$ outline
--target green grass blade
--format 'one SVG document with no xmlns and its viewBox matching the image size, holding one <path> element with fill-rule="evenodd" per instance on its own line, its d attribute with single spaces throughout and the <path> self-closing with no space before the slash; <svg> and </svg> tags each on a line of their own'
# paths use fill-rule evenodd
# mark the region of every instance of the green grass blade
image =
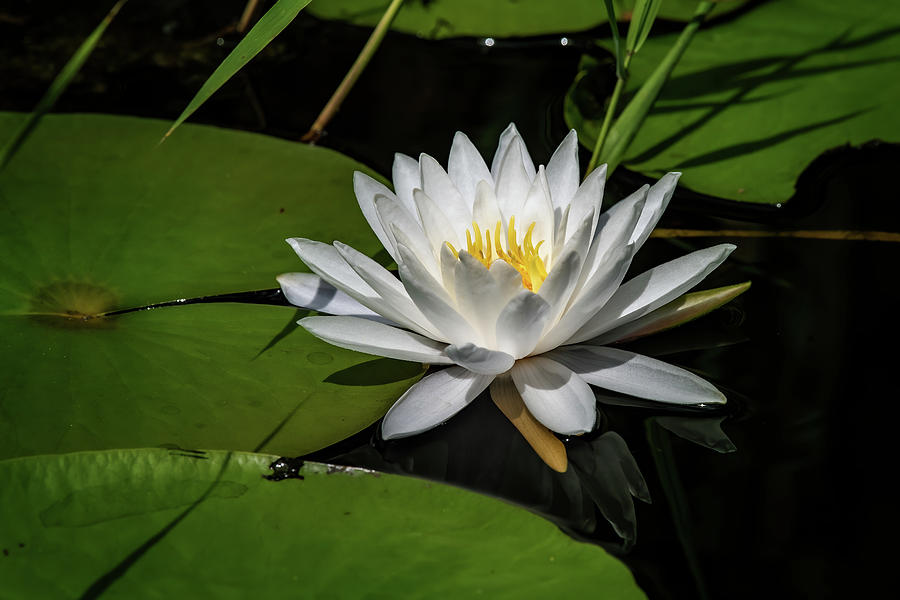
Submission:
<svg viewBox="0 0 900 600">
<path fill-rule="evenodd" d="M 621 161 L 628 146 L 636 134 L 673 70 L 681 58 L 704 19 L 715 6 L 714 2 L 702 1 L 698 5 L 691 21 L 687 24 L 675 43 L 651 75 L 634 96 L 611 128 L 602 150 L 602 159 L 608 163 L 608 173 L 611 174 Z"/>
<path fill-rule="evenodd" d="M 215 92 L 264 48 L 284 29 L 311 0 L 279 0 L 271 9 L 267 11 L 210 76 L 164 136 L 163 140 L 167 137 L 192 114 Z"/>
<path fill-rule="evenodd" d="M 12 139 L 0 152 L 0 171 L 4 168 L 27 139 L 44 115 L 49 111 L 77 74 L 96 46 L 109 24 L 118 13 L 127 0 L 118 0 L 101 22 L 81 45 L 52 82 L 43 96 L 33 110 L 28 119 L 21 125 Z"/>
<path fill-rule="evenodd" d="M 613 43 L 616 62 L 616 74 L 618 79 L 625 79 L 624 60 L 623 51 L 618 29 L 616 14 L 612 0 L 604 0 L 607 15 L 610 26 Z"/>
<path fill-rule="evenodd" d="M 637 53 L 647 38 L 661 6 L 663 0 L 637 0 L 633 12 L 625 43 L 625 51 L 627 55 L 632 56 Z"/>
</svg>

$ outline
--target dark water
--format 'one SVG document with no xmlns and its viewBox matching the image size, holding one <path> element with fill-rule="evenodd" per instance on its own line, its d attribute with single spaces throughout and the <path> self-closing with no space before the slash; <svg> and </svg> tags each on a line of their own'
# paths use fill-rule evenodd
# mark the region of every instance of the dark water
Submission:
<svg viewBox="0 0 900 600">
<path fill-rule="evenodd" d="M 898 393 L 894 382 L 899 245 L 895 243 L 783 238 L 710 238 L 652 239 L 637 257 L 635 272 L 697 248 L 725 241 L 736 243 L 739 250 L 703 284 L 705 288 L 752 280 L 751 290 L 727 307 L 680 329 L 634 344 L 634 349 L 699 372 L 729 395 L 728 407 L 712 412 L 621 406 L 622 398 L 603 398 L 601 430 L 568 445 L 574 468 L 562 477 L 544 466 L 490 401 L 482 397 L 443 427 L 407 440 L 383 444 L 371 429 L 310 458 L 440 479 L 510 499 L 552 519 L 570 534 L 621 552 L 650 598 L 833 598 L 877 592 L 889 583 L 897 521 L 894 495 L 885 490 L 894 477 Z M 391 34 L 321 142 L 389 174 L 393 152 L 427 152 L 445 162 L 454 130 L 465 130 L 487 155 L 507 122 L 516 121 L 537 161 L 545 162 L 566 131 L 560 108 L 588 36 L 570 36 L 565 48 L 554 37 L 486 47 L 472 39 L 433 43 Z M 226 28 L 239 17 L 244 2 L 166 1 L 127 6 L 57 109 L 173 118 L 237 39 Z M 660 227 L 720 230 L 898 230 L 898 196 L 893 180 L 900 157 L 898 146 L 871 144 L 859 149 L 837 149 L 819 158 L 797 181 L 797 195 L 781 209 L 744 206 L 679 189 Z M 273 45 L 206 105 L 192 120 L 297 139 L 305 132 L 366 39 L 367 31 L 301 16 Z M 68 6 L 65 2 L 0 3 L 0 109 L 29 110 L 55 73 L 108 9 L 108 1 Z M 608 189 L 619 198 L 643 182 L 641 176 L 620 170 Z M 652 497 L 652 505 L 636 499 L 630 515 L 628 485 L 635 495 Z"/>
</svg>

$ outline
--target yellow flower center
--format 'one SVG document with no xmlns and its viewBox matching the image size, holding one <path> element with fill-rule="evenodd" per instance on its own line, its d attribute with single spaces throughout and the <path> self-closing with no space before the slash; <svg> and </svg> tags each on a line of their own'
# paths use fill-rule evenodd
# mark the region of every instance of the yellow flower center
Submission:
<svg viewBox="0 0 900 600">
<path fill-rule="evenodd" d="M 542 239 L 535 247 L 532 238 L 536 223 L 531 222 L 520 245 L 517 241 L 517 235 L 515 227 L 515 216 L 510 218 L 507 230 L 506 250 L 502 246 L 501 221 L 496 222 L 492 244 L 491 230 L 482 231 L 477 223 L 473 222 L 472 230 L 466 230 L 467 252 L 477 259 L 488 269 L 495 260 L 503 260 L 513 267 L 521 274 L 523 287 L 537 293 L 548 274 L 544 262 L 539 255 L 539 250 L 544 242 Z M 458 252 L 450 242 L 445 242 L 456 258 L 458 258 Z"/>
</svg>

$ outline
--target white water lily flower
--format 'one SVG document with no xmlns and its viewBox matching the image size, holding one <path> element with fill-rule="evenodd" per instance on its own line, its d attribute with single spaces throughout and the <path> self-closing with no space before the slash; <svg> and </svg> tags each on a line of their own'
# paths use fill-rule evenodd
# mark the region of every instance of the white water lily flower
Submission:
<svg viewBox="0 0 900 600">
<path fill-rule="evenodd" d="M 606 166 L 597 168 L 581 184 L 576 133 L 571 131 L 545 166 L 535 167 L 516 128 L 511 124 L 503 133 L 490 169 L 465 134 L 455 134 L 446 171 L 426 153 L 417 160 L 397 153 L 393 168 L 394 192 L 363 173 L 355 172 L 354 189 L 362 212 L 374 232 L 399 267 L 399 280 L 371 258 L 338 241 L 331 245 L 302 238 L 286 240 L 315 275 L 291 272 L 277 278 L 285 295 L 293 304 L 340 316 L 312 316 L 298 322 L 312 334 L 336 346 L 385 357 L 448 366 L 423 378 L 400 397 L 384 418 L 381 432 L 386 440 L 417 434 L 448 420 L 489 386 L 496 399 L 514 387 L 530 413 L 551 431 L 567 435 L 592 431 L 597 416 L 592 385 L 656 401 L 683 404 L 725 403 L 725 397 L 710 383 L 683 369 L 625 350 L 606 346 L 629 332 L 628 325 L 688 291 L 721 263 L 736 247 L 724 244 L 690 253 L 621 283 L 636 251 L 646 240 L 671 198 L 679 173 L 670 173 L 600 213 Z"/>
</svg>

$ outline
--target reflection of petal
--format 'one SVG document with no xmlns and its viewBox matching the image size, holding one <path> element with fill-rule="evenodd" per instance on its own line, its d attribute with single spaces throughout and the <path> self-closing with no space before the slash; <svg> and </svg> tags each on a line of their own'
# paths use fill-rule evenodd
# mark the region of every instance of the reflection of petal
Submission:
<svg viewBox="0 0 900 600">
<path fill-rule="evenodd" d="M 633 456 L 622 438 L 614 432 L 607 432 L 587 444 L 574 445 L 569 449 L 570 460 L 576 471 L 583 487 L 619 536 L 624 540 L 626 549 L 634 544 L 636 536 L 636 518 L 632 496 L 649 503 L 650 497 L 646 483 Z"/>
<path fill-rule="evenodd" d="M 493 380 L 493 376 L 476 374 L 456 365 L 427 376 L 407 390 L 388 412 L 381 423 L 382 434 L 385 439 L 399 438 L 418 434 L 434 427 L 449 419 L 476 398 Z"/>
<path fill-rule="evenodd" d="M 590 384 L 614 391 L 648 399 L 675 404 L 714 404 L 723 403 L 727 400 L 712 384 L 688 371 L 667 363 L 622 349 L 596 346 L 567 346 L 548 352 L 546 356 L 565 365 Z"/>
<path fill-rule="evenodd" d="M 711 418 L 701 418 L 666 416 L 660 416 L 652 418 L 661 426 L 682 438 L 720 453 L 728 453 L 735 452 L 737 448 L 730 438 L 722 431 L 721 425 L 725 417 Z"/>
</svg>

